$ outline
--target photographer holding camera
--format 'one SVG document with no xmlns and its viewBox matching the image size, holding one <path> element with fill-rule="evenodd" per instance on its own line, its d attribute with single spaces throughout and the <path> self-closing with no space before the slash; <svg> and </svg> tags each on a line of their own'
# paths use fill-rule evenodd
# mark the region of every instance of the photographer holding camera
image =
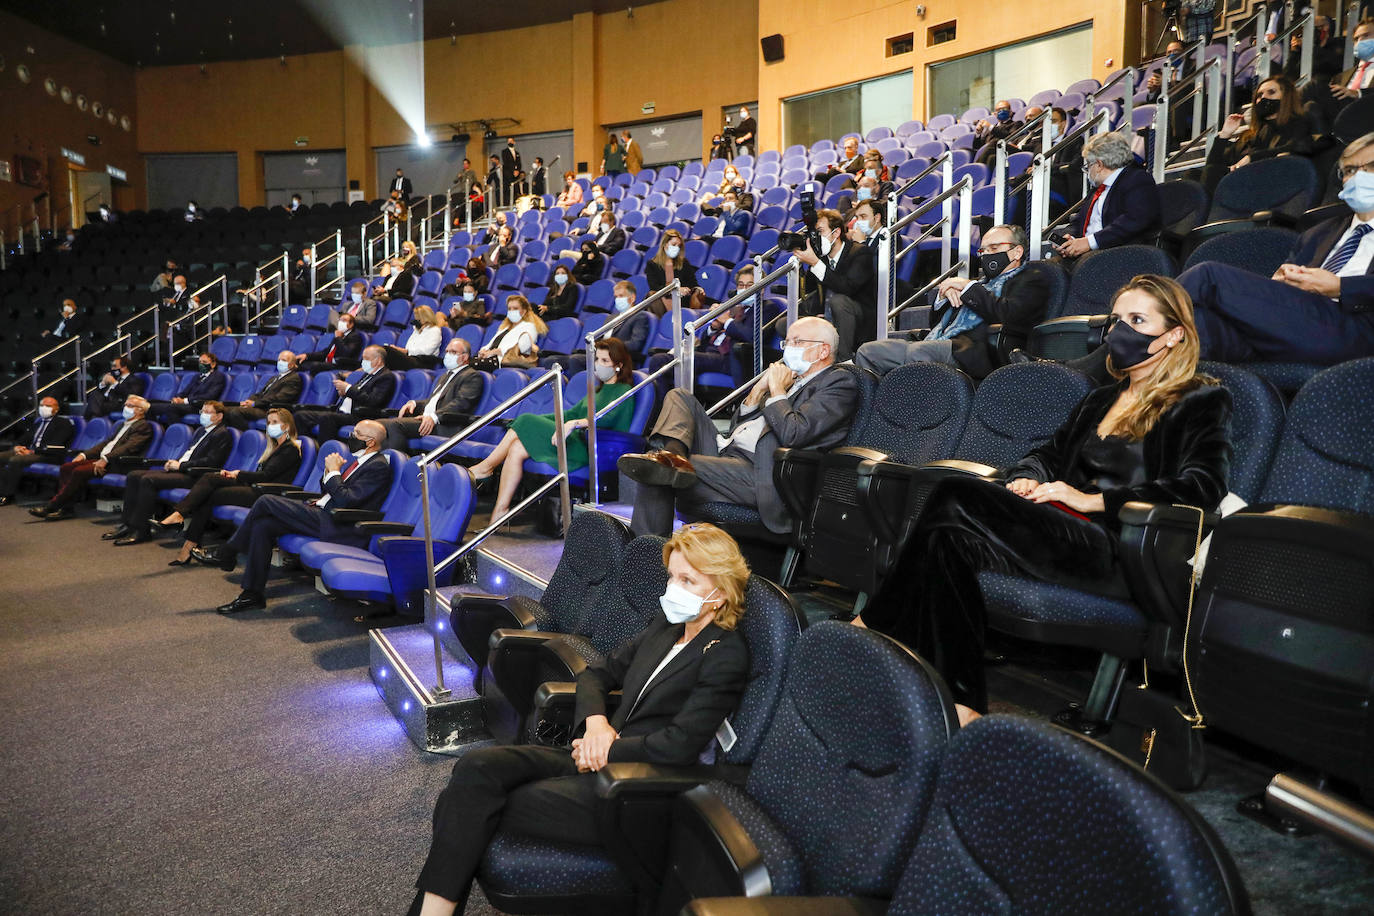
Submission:
<svg viewBox="0 0 1374 916">
<path fill-rule="evenodd" d="M 806 233 L 783 233 L 778 242 L 787 250 L 792 250 L 796 259 L 809 266 L 811 276 L 806 278 L 808 298 L 814 293 L 820 306 L 809 313 L 822 310 L 835 327 L 839 337 L 836 360 L 841 362 L 852 358 L 859 345 L 876 335 L 876 264 L 874 255 L 866 245 L 856 243 L 845 238 L 845 223 L 837 210 L 829 209 L 815 210 L 813 191 L 802 192 L 803 221 L 807 227 Z"/>
</svg>

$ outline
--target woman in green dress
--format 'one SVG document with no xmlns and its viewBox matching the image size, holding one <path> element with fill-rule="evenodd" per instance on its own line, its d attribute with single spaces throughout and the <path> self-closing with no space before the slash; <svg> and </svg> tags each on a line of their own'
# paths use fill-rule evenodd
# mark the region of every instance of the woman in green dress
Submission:
<svg viewBox="0 0 1374 916">
<path fill-rule="evenodd" d="M 615 134 L 611 133 L 608 137 L 608 141 L 603 150 L 603 156 L 601 174 L 613 178 L 618 176 L 625 170 L 625 155 L 624 150 L 620 145 Z"/>
<path fill-rule="evenodd" d="M 499 487 L 492 518 L 499 518 L 508 511 L 523 473 L 523 463 L 528 458 L 548 464 L 556 464 L 557 440 L 560 435 L 565 439 L 568 471 L 587 467 L 588 456 L 584 437 L 571 435 L 574 431 L 587 428 L 589 413 L 586 397 L 566 411 L 562 432 L 557 430 L 553 415 L 525 414 L 517 417 L 501 441 L 487 458 L 468 469 L 475 484 L 489 478 L 500 468 Z M 597 341 L 594 371 L 600 383 L 595 395 L 596 411 L 601 409 L 626 393 L 633 384 L 633 363 L 623 342 L 614 336 Z M 634 410 L 635 399 L 631 398 L 624 401 L 598 422 L 598 429 L 628 431 Z"/>
</svg>

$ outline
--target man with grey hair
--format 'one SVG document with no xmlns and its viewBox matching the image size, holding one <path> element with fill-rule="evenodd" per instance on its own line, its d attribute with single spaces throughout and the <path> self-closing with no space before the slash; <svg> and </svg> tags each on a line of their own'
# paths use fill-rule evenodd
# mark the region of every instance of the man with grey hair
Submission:
<svg viewBox="0 0 1374 916">
<path fill-rule="evenodd" d="M 387 432 L 387 447 L 409 452 L 409 439 L 429 435 L 437 430 L 440 435 L 448 436 L 458 431 L 457 418 L 467 419 L 474 415 L 485 390 L 485 383 L 481 373 L 469 365 L 470 347 L 466 340 L 455 336 L 446 347 L 443 360 L 444 371 L 439 373 L 428 397 L 422 400 L 409 400 L 399 409 L 397 418 L 380 421 Z"/>
<path fill-rule="evenodd" d="M 1050 287 L 1047 277 L 1038 269 L 1026 269 L 1027 237 L 1020 225 L 997 225 L 984 234 L 979 252 L 982 274 L 980 280 L 952 277 L 942 282 L 933 294 L 935 313 L 939 316 L 931 330 L 865 343 L 857 350 L 854 362 L 881 375 L 900 366 L 921 362 L 937 362 L 955 366 L 979 380 L 1003 363 L 988 342 L 988 326 L 999 322 L 1010 332 L 1026 335 L 1032 326 L 1044 319 Z"/>
<path fill-rule="evenodd" d="M 1084 200 L 1082 207 L 1071 223 L 1079 230 L 1076 235 L 1070 234 L 1056 245 L 1060 257 L 1074 259 L 1090 251 L 1132 244 L 1153 244 L 1161 228 L 1159 193 L 1152 175 L 1145 169 L 1137 167 L 1129 141 L 1121 132 L 1108 132 L 1091 137 L 1085 142 L 1082 155 L 1082 167 L 1093 189 Z"/>
<path fill-rule="evenodd" d="M 151 444 L 154 436 L 153 425 L 146 418 L 150 403 L 140 395 L 132 394 L 124 399 L 123 422 L 111 437 L 75 455 L 59 467 L 58 490 L 47 504 L 29 509 L 30 514 L 50 521 L 75 517 L 75 512 L 71 505 L 84 493 L 86 483 L 94 477 L 102 476 L 111 470 L 112 463 L 118 468 L 120 459 L 133 459 L 142 456 Z"/>
<path fill-rule="evenodd" d="M 858 376 L 851 367 L 834 365 L 839 339 L 835 327 L 819 316 L 799 319 L 787 331 L 783 360 L 768 367 L 735 411 L 727 434 L 720 434 L 701 403 L 690 393 L 676 388 L 667 394 L 649 441 L 655 450 L 622 456 L 617 464 L 621 473 L 638 483 L 631 527 L 636 534 L 672 534 L 675 503 L 688 512 L 701 503 L 723 502 L 757 510 L 766 528 L 779 533 L 789 530 L 789 520 L 772 480 L 773 454 L 777 448 L 829 449 L 844 442 L 859 406 Z"/>
<path fill-rule="evenodd" d="M 330 409 L 302 410 L 295 414 L 298 431 L 307 436 L 312 428 L 318 427 L 318 437 L 321 441 L 337 437 L 340 427 L 364 417 L 377 417 L 391 401 L 397 386 L 396 374 L 384 368 L 385 352 L 380 346 L 372 345 L 363 350 L 361 367 L 362 375 L 356 382 L 350 384 L 342 372 L 332 382 L 339 398 Z"/>
</svg>

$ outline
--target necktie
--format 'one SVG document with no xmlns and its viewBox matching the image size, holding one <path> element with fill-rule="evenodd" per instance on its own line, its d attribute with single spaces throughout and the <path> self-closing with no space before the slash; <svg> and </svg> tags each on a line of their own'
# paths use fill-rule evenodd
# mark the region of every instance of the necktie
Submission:
<svg viewBox="0 0 1374 916">
<path fill-rule="evenodd" d="M 1354 256 L 1364 236 L 1371 231 L 1371 224 L 1363 223 L 1356 227 L 1352 235 L 1338 248 L 1333 251 L 1322 265 L 1322 269 L 1337 275 Z"/>
<path fill-rule="evenodd" d="M 326 362 L 333 362 L 335 354 L 337 343 L 330 346 L 330 348 L 326 356 Z"/>
<path fill-rule="evenodd" d="M 1093 210 L 1096 205 L 1098 200 L 1106 190 L 1106 185 L 1105 183 L 1098 186 L 1093 195 L 1090 202 L 1089 207 L 1085 210 L 1082 223 L 1081 237 L 1086 237 Z"/>
<path fill-rule="evenodd" d="M 355 471 L 359 464 L 356 457 L 341 469 L 341 479 L 346 480 Z"/>
<path fill-rule="evenodd" d="M 41 447 L 42 440 L 48 424 L 50 423 L 50 419 L 41 419 L 35 433 L 32 445 L 32 449 L 36 450 Z"/>
<path fill-rule="evenodd" d="M 1370 62 L 1365 61 L 1360 64 L 1346 89 L 1361 90 L 1364 86 L 1364 77 Z"/>
</svg>

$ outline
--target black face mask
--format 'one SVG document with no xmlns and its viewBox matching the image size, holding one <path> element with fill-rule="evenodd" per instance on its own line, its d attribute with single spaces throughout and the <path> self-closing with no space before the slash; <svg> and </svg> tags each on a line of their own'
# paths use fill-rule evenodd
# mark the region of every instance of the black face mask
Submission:
<svg viewBox="0 0 1374 916">
<path fill-rule="evenodd" d="M 360 452 L 367 448 L 369 443 L 350 435 L 344 442 L 350 452 Z"/>
<path fill-rule="evenodd" d="M 1280 106 L 1280 101 L 1276 99 L 1264 98 L 1260 98 L 1254 102 L 1254 111 L 1258 118 L 1262 120 L 1267 119 L 1277 114 Z"/>
<path fill-rule="evenodd" d="M 213 371 L 213 367 L 210 363 L 200 362 L 199 367 L 201 374 L 208 374 Z"/>
<path fill-rule="evenodd" d="M 1123 321 L 1118 320 L 1113 323 L 1106 340 L 1113 369 L 1124 370 L 1138 365 L 1153 356 L 1149 348 L 1161 335 L 1151 336 L 1136 330 Z"/>
<path fill-rule="evenodd" d="M 1011 258 L 1009 251 L 998 251 L 979 256 L 984 279 L 990 280 L 1000 275 L 1009 265 Z"/>
</svg>

